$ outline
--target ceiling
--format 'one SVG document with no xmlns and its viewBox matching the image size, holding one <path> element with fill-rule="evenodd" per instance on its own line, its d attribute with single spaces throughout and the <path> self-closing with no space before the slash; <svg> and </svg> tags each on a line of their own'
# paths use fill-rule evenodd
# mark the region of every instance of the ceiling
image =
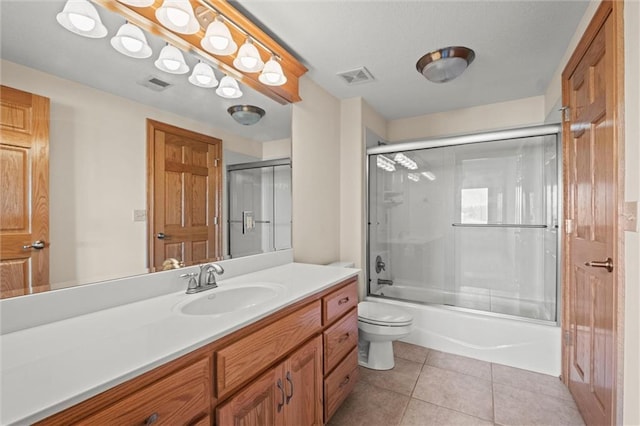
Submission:
<svg viewBox="0 0 640 426">
<path fill-rule="evenodd" d="M 588 4 L 584 1 L 420 1 L 390 0 L 386 1 L 320 0 L 277 1 L 273 0 L 239 0 L 232 3 L 285 46 L 309 68 L 309 77 L 337 98 L 342 99 L 360 96 L 385 118 L 390 120 L 539 95 L 544 93 Z M 147 34 L 154 53 L 151 58 L 140 60 L 125 57 L 110 47 L 109 40 L 124 21 L 118 16 L 98 7 L 101 17 L 110 32 L 105 39 L 87 39 L 68 32 L 56 23 L 55 16 L 64 6 L 64 0 L 0 0 L 0 51 L 2 58 L 202 121 L 249 139 L 264 141 L 289 137 L 291 125 L 290 106 L 283 106 L 242 85 L 245 95 L 238 100 L 226 100 L 217 96 L 212 89 L 200 89 L 189 84 L 185 76 L 170 75 L 156 69 L 152 64 L 165 42 Z M 422 55 L 438 48 L 461 44 L 475 50 L 476 59 L 462 76 L 448 83 L 438 84 L 429 82 L 416 71 L 415 64 Z M 240 126 L 225 112 L 228 107 L 237 103 L 254 104 L 266 110 L 266 115 L 256 126 Z M 375 78 L 372 82 L 350 86 L 335 74 L 365 66 Z M 155 76 L 174 85 L 163 92 L 155 92 L 137 83 L 150 76 Z M 186 55 L 191 69 L 198 58 Z"/>
</svg>

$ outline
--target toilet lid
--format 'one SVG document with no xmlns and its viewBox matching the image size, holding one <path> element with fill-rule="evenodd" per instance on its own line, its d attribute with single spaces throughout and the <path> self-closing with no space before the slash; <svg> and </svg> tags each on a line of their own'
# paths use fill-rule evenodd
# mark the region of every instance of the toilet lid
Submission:
<svg viewBox="0 0 640 426">
<path fill-rule="evenodd" d="M 412 315 L 398 308 L 383 303 L 367 302 L 366 301 L 358 303 L 358 319 L 368 323 L 380 325 L 387 325 L 391 324 L 397 326 L 407 325 L 411 323 L 413 319 Z"/>
</svg>

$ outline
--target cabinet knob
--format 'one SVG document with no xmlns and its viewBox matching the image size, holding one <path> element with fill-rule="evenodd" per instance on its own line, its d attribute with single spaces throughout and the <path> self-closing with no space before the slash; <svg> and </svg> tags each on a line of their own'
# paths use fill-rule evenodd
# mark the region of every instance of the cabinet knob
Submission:
<svg viewBox="0 0 640 426">
<path fill-rule="evenodd" d="M 146 426 L 151 425 L 157 422 L 159 418 L 159 417 L 158 413 L 153 412 L 155 413 L 152 414 L 145 420 L 144 425 Z"/>
<path fill-rule="evenodd" d="M 347 332 L 338 339 L 338 342 L 339 344 L 344 342 L 349 339 L 351 333 Z"/>
<path fill-rule="evenodd" d="M 349 302 L 349 297 L 345 297 L 341 299 L 340 299 L 338 303 L 338 305 L 342 305 Z"/>
<path fill-rule="evenodd" d="M 339 388 L 341 388 L 346 385 L 350 382 L 350 375 L 347 375 L 344 380 L 340 383 Z"/>
<path fill-rule="evenodd" d="M 281 401 L 282 402 L 278 403 L 277 410 L 278 414 L 282 409 L 285 403 L 285 394 L 282 381 L 280 378 L 277 381 L 277 386 L 279 389 L 281 393 Z"/>
</svg>

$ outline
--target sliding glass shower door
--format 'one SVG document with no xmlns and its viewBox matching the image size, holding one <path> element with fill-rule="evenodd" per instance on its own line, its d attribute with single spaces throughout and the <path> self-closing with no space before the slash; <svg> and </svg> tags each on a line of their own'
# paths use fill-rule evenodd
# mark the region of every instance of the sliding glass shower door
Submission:
<svg viewBox="0 0 640 426">
<path fill-rule="evenodd" d="M 556 321 L 558 226 L 558 159 L 557 134 L 392 152 L 390 144 L 383 153 L 369 155 L 369 294 L 423 303 L 439 304 L 547 321 Z"/>
<path fill-rule="evenodd" d="M 291 170 L 290 159 L 232 165 L 228 167 L 228 207 L 229 213 L 228 225 L 229 253 L 231 258 L 263 253 L 291 248 Z"/>
</svg>

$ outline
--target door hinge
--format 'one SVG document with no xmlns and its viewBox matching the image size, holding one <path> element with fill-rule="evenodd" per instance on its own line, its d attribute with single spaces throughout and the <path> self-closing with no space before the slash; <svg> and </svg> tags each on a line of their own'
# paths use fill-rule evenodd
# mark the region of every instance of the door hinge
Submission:
<svg viewBox="0 0 640 426">
<path fill-rule="evenodd" d="M 562 113 L 562 118 L 563 122 L 569 122 L 571 119 L 571 111 L 570 107 L 566 106 L 564 106 L 560 108 L 560 110 Z"/>
<path fill-rule="evenodd" d="M 565 330 L 563 335 L 564 341 L 564 345 L 567 346 L 572 346 L 573 340 L 573 333 L 569 330 Z"/>
<path fill-rule="evenodd" d="M 573 232 L 573 220 L 571 219 L 565 219 L 565 234 L 569 235 L 570 234 Z"/>
<path fill-rule="evenodd" d="M 214 216 L 213 220 L 213 224 L 216 225 L 218 225 L 218 217 L 216 216 Z"/>
</svg>

